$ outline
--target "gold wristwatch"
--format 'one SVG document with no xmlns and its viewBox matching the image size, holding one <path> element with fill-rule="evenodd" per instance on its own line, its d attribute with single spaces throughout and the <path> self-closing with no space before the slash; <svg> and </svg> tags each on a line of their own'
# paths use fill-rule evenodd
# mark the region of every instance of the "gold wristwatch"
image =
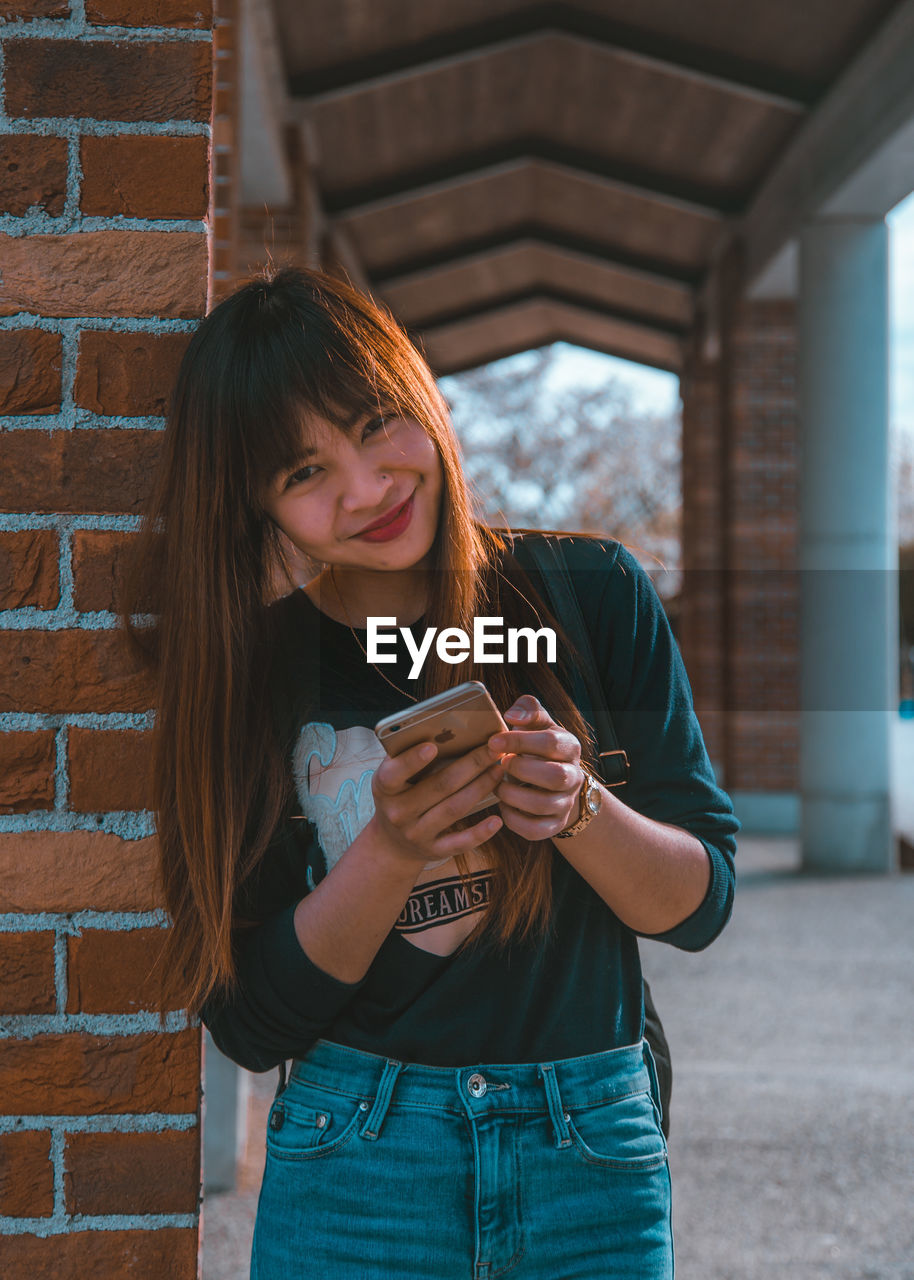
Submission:
<svg viewBox="0 0 914 1280">
<path fill-rule="evenodd" d="M 580 764 L 585 779 L 579 792 L 580 804 L 580 815 L 572 825 L 557 833 L 555 838 L 563 838 L 578 835 L 601 809 L 603 797 L 597 780 L 587 766 Z"/>
</svg>

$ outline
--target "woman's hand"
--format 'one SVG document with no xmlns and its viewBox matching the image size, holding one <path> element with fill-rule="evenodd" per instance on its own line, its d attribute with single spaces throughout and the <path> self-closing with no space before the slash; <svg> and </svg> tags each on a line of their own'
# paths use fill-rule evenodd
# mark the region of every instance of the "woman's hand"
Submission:
<svg viewBox="0 0 914 1280">
<path fill-rule="evenodd" d="M 533 695 L 524 694 L 504 716 L 510 726 L 518 725 L 489 738 L 489 751 L 502 756 L 507 776 L 494 790 L 500 802 L 499 808 L 507 828 L 530 840 L 548 839 L 564 829 L 578 816 L 579 795 L 584 779 L 580 763 L 581 749 L 579 739 L 556 723 Z"/>
<path fill-rule="evenodd" d="M 399 858 L 417 864 L 417 870 L 429 862 L 442 862 L 475 849 L 490 839 L 503 824 L 498 814 L 488 813 L 478 822 L 459 831 L 447 830 L 466 816 L 490 793 L 504 775 L 504 770 L 485 744 L 458 758 L 412 785 L 409 780 L 432 761 L 437 753 L 435 743 L 420 743 L 393 758 L 385 758 L 374 773 L 372 783 L 375 811 L 372 821 L 383 844 Z"/>
</svg>

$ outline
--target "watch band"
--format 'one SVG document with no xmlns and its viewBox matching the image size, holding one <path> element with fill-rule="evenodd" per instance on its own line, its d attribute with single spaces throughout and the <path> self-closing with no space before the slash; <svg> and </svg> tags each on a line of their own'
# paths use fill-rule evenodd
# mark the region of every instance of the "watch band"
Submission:
<svg viewBox="0 0 914 1280">
<path fill-rule="evenodd" d="M 576 835 L 583 831 L 600 810 L 602 803 L 602 799 L 597 778 L 585 764 L 580 764 L 584 777 L 584 781 L 579 792 L 580 812 L 578 817 L 572 824 L 556 834 L 555 838 L 564 838 Z"/>
</svg>

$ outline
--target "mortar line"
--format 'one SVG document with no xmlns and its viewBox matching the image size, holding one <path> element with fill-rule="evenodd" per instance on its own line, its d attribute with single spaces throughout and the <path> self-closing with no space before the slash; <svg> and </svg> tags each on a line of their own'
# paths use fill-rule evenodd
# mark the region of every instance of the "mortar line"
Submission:
<svg viewBox="0 0 914 1280">
<path fill-rule="evenodd" d="M 62 319 L 59 323 L 59 330 L 61 338 L 62 363 L 61 368 L 61 406 L 58 416 L 59 428 L 72 431 L 75 421 L 74 391 L 77 365 L 78 343 L 78 330 L 71 320 Z"/>
<path fill-rule="evenodd" d="M 65 724 L 77 727 L 115 731 L 125 729 L 142 730 L 151 729 L 154 725 L 154 711 L 141 712 L 66 712 L 52 713 L 30 712 L 0 712 L 0 723 L 10 730 L 32 731 L 51 728 L 56 729 Z"/>
<path fill-rule="evenodd" d="M 57 731 L 55 738 L 56 759 L 55 764 L 55 794 L 54 803 L 55 811 L 59 813 L 66 813 L 69 795 L 68 757 L 68 726 L 64 724 Z"/>
<path fill-rule="evenodd" d="M 163 1230 L 171 1228 L 194 1228 L 198 1222 L 198 1214 L 144 1215 L 108 1215 L 100 1216 L 56 1214 L 52 1217 L 43 1219 L 0 1217 L 0 1234 L 5 1236 L 30 1235 L 40 1238 L 49 1238 L 78 1231 L 112 1231 Z"/>
<path fill-rule="evenodd" d="M 77 223 L 80 217 L 80 206 L 81 188 L 83 175 L 81 165 L 79 136 L 74 130 L 67 139 L 68 158 L 67 171 L 67 188 L 64 215 L 70 223 Z"/>
<path fill-rule="evenodd" d="M 103 813 L 88 814 L 62 813 L 57 811 L 36 810 L 21 814 L 0 816 L 0 834 L 26 833 L 63 834 L 86 832 L 114 835 L 129 841 L 139 841 L 155 834 L 154 814 L 150 811 L 107 811 Z"/>
<path fill-rule="evenodd" d="M 119 215 L 84 215 L 78 209 L 74 212 L 66 207 L 64 214 L 52 215 L 42 211 L 22 215 L 0 214 L 0 232 L 21 239 L 36 235 L 66 235 L 91 234 L 107 231 L 134 232 L 205 235 L 208 229 L 204 220 L 176 218 L 148 218 Z"/>
<path fill-rule="evenodd" d="M 208 121 L 200 121 L 183 118 L 164 121 L 99 120 L 95 117 L 62 117 L 58 116 L 12 117 L 3 116 L 4 133 L 35 133 L 40 135 L 71 136 L 74 132 L 78 134 L 106 135 L 120 133 L 210 136 L 211 126 Z"/>
<path fill-rule="evenodd" d="M 0 932 L 44 932 L 50 930 L 59 930 L 64 937 L 81 936 L 83 930 L 126 932 L 152 928 L 167 928 L 169 923 L 167 914 L 163 909 L 131 912 L 116 910 L 81 909 L 76 911 L 64 911 L 10 912 L 0 913 Z"/>
<path fill-rule="evenodd" d="M 65 318 L 67 322 L 71 322 L 80 330 L 90 329 L 116 332 L 181 333 L 192 333 L 201 320 L 170 317 L 116 317 L 78 316 Z M 13 329 L 34 328 L 55 333 L 59 332 L 63 320 L 20 311 L 14 315 L 0 317 L 0 329 Z"/>
<path fill-rule="evenodd" d="M 58 927 L 55 933 L 55 988 L 57 1003 L 57 1012 L 62 1015 L 66 1013 L 68 998 L 68 935 L 66 929 Z"/>
<path fill-rule="evenodd" d="M 141 43 L 212 43 L 212 28 L 185 28 L 151 25 L 144 27 L 120 26 L 116 24 L 90 24 L 84 17 L 78 18 L 73 10 L 77 7 L 74 2 L 71 6 L 71 17 L 67 19 L 39 18 L 28 21 L 11 21 L 0 27 L 4 39 L 36 39 L 77 40 L 82 44 L 102 44 L 135 40 Z"/>
<path fill-rule="evenodd" d="M 57 1129 L 65 1132 L 138 1132 L 185 1131 L 198 1127 L 196 1112 L 180 1113 L 116 1113 L 109 1115 L 68 1115 L 0 1116 L 0 1133 L 28 1130 Z"/>
<path fill-rule="evenodd" d="M 151 1032 L 176 1034 L 197 1025 L 184 1010 L 165 1013 L 163 1026 L 157 1011 L 143 1010 L 134 1013 L 114 1014 L 65 1013 L 59 1014 L 17 1014 L 0 1016 L 0 1042 L 5 1038 L 29 1039 L 36 1036 L 76 1032 L 103 1037 L 131 1037 Z"/>
<path fill-rule="evenodd" d="M 63 1131 L 52 1129 L 50 1141 L 54 1176 L 54 1208 L 52 1217 L 55 1222 L 65 1223 L 66 1219 L 65 1163 L 66 1143 L 66 1136 Z"/>
<path fill-rule="evenodd" d="M 58 606 L 58 611 L 66 613 L 69 618 L 75 611 L 74 602 L 73 564 L 73 528 L 64 528 L 59 531 L 59 578 L 60 594 Z"/>
</svg>

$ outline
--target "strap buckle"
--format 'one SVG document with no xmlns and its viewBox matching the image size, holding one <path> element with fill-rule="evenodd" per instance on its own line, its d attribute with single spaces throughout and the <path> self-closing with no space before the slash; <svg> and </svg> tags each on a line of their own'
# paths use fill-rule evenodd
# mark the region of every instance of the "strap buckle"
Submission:
<svg viewBox="0 0 914 1280">
<path fill-rule="evenodd" d="M 618 787 L 628 783 L 630 776 L 630 764 L 625 749 L 617 749 L 609 751 L 599 752 L 598 757 L 601 761 L 612 756 L 621 756 L 624 773 L 623 777 L 617 781 L 613 782 L 606 782 L 604 779 L 604 785 L 608 788 Z"/>
</svg>

